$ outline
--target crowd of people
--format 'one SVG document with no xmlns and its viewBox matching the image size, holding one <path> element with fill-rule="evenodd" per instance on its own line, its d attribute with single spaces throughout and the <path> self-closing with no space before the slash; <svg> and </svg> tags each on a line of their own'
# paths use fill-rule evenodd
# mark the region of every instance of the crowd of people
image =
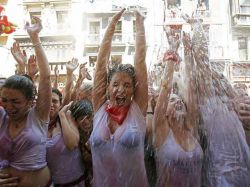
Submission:
<svg viewBox="0 0 250 187">
<path fill-rule="evenodd" d="M 55 69 L 55 81 L 52 85 L 49 65 L 38 34 L 42 29 L 42 21 L 38 18 L 33 16 L 34 24 L 25 26 L 33 46 L 35 53 L 28 58 L 25 51 L 21 51 L 19 44 L 15 42 L 10 50 L 17 63 L 15 75 L 1 81 L 0 120 L 0 186 L 41 187 L 90 187 L 146 187 L 151 186 L 168 187 L 215 187 L 247 187 L 250 183 L 250 152 L 249 148 L 250 110 L 250 99 L 245 89 L 241 86 L 232 87 L 226 78 L 211 67 L 209 60 L 207 39 L 200 20 L 183 15 L 183 19 L 192 27 L 192 34 L 183 32 L 181 35 L 172 29 L 166 30 L 167 42 L 169 47 L 162 60 L 163 72 L 161 76 L 161 84 L 158 93 L 149 91 L 152 83 L 148 80 L 147 66 L 145 62 L 146 54 L 146 43 L 144 23 L 144 17 L 139 11 L 135 11 L 136 43 L 135 47 L 134 64 L 110 64 L 110 56 L 112 49 L 112 40 L 116 26 L 126 10 L 123 9 L 114 15 L 106 30 L 103 40 L 100 45 L 92 84 L 86 83 L 85 79 L 92 80 L 84 64 L 79 65 L 78 59 L 74 58 L 66 64 L 67 74 L 63 95 L 57 87 L 58 73 Z M 184 57 L 180 58 L 180 45 L 184 45 Z M 79 67 L 78 79 L 74 82 L 74 71 Z"/>
</svg>

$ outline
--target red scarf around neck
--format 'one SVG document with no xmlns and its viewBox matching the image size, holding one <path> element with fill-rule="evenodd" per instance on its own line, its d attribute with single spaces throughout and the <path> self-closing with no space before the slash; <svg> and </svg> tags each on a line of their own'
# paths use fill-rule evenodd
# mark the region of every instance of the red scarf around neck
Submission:
<svg viewBox="0 0 250 187">
<path fill-rule="evenodd" d="M 126 117 L 129 110 L 130 106 L 113 106 L 107 105 L 106 110 L 106 111 L 112 119 L 112 120 L 116 121 L 119 125 L 121 125 Z"/>
</svg>

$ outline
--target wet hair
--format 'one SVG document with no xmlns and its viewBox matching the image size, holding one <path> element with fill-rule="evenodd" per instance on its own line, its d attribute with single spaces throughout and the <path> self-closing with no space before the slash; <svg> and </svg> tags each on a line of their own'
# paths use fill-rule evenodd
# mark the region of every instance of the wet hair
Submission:
<svg viewBox="0 0 250 187">
<path fill-rule="evenodd" d="M 56 88 L 52 88 L 52 93 L 54 93 L 58 95 L 59 97 L 60 104 L 62 104 L 62 93 Z"/>
<path fill-rule="evenodd" d="M 118 73 L 123 72 L 128 74 L 132 80 L 132 81 L 134 88 L 136 84 L 136 78 L 135 71 L 134 67 L 130 64 L 117 64 L 113 66 L 109 69 L 108 74 L 108 83 L 110 83 L 112 78 L 115 73 Z"/>
<path fill-rule="evenodd" d="M 3 88 L 13 89 L 18 90 L 29 100 L 33 100 L 35 97 L 37 93 L 35 85 L 33 83 L 32 79 L 28 78 L 27 76 L 21 75 L 13 75 L 6 79 L 6 80 L 2 87 Z"/>
<path fill-rule="evenodd" d="M 69 109 L 71 111 L 72 115 L 73 116 L 75 120 L 77 120 L 81 117 L 88 116 L 92 116 L 93 114 L 93 108 L 92 104 L 88 99 L 84 99 L 84 100 L 77 101 L 72 104 Z"/>
<path fill-rule="evenodd" d="M 80 88 L 81 91 L 90 91 L 94 88 L 93 87 L 92 83 L 83 83 Z"/>
</svg>

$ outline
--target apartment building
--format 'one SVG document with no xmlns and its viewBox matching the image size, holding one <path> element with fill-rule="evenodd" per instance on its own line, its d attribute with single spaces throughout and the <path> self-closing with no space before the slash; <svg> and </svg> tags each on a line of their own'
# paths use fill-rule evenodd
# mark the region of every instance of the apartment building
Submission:
<svg viewBox="0 0 250 187">
<path fill-rule="evenodd" d="M 44 29 L 41 33 L 41 39 L 51 67 L 51 74 L 54 75 L 54 70 L 57 65 L 60 75 L 59 82 L 62 88 L 66 72 L 65 63 L 73 57 L 78 57 L 81 63 L 87 62 L 89 70 L 93 73 L 99 47 L 104 35 L 107 26 L 114 14 L 124 7 L 127 9 L 116 27 L 110 58 L 110 63 L 133 63 L 133 59 L 135 50 L 135 18 L 133 13 L 135 9 L 141 10 L 146 16 L 145 23 L 147 43 L 147 53 L 146 62 L 149 70 L 153 69 L 167 48 L 167 40 L 163 28 L 164 26 L 175 25 L 179 28 L 179 32 L 184 31 L 190 32 L 190 26 L 181 18 L 181 14 L 188 14 L 203 19 L 204 30 L 206 31 L 209 42 L 209 52 L 210 60 L 215 67 L 221 72 L 225 74 L 233 83 L 242 82 L 250 85 L 249 56 L 249 29 L 250 19 L 249 12 L 250 5 L 249 0 L 184 0 L 127 0 L 126 2 L 119 0 L 18 0 L 18 6 L 23 11 L 19 18 L 23 20 L 19 25 L 24 24 L 25 21 L 29 21 L 33 15 L 42 17 Z M 21 27 L 11 36 L 20 43 L 22 49 L 27 50 L 28 54 L 32 54 L 33 50 L 30 42 L 25 30 Z M 8 55 L 3 57 L 4 61 L 8 61 L 12 58 L 10 52 L 2 45 L 1 50 Z M 7 36 L 2 35 L 0 40 L 6 40 Z M 9 0 L 13 3 L 17 1 Z"/>
<path fill-rule="evenodd" d="M 82 30 L 85 36 L 82 44 L 83 48 L 83 55 L 90 68 L 94 68 L 97 58 L 97 54 L 106 29 L 114 14 L 121 10 L 125 6 L 122 6 L 118 3 L 113 1 L 107 0 L 100 0 L 90 1 L 88 0 L 83 2 L 85 8 L 83 12 Z M 147 13 L 147 8 L 137 5 L 131 5 L 127 4 L 127 9 L 118 22 L 115 31 L 112 41 L 112 50 L 110 56 L 110 64 L 125 63 L 133 63 L 133 56 L 135 52 L 135 21 L 134 10 L 138 9 L 145 14 Z"/>
<path fill-rule="evenodd" d="M 230 4 L 229 8 L 230 12 L 230 27 L 232 42 L 230 46 L 231 46 L 231 57 L 232 63 L 230 69 L 230 77 L 233 83 L 240 83 L 245 84 L 249 92 L 250 82 L 250 29 L 250 0 L 230 0 Z"/>
</svg>

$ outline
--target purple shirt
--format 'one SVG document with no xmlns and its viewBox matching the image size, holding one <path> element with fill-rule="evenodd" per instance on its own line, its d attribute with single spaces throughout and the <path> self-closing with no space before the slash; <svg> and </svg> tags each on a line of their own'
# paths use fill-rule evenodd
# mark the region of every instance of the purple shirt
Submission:
<svg viewBox="0 0 250 187">
<path fill-rule="evenodd" d="M 112 135 L 108 126 L 108 115 L 105 109 L 108 103 L 104 103 L 101 107 L 96 113 L 94 117 L 94 125 L 90 140 L 92 156 L 93 166 L 93 187 L 148 187 L 148 182 L 144 162 L 144 140 L 146 127 L 145 120 L 138 106 L 135 102 L 132 102 L 127 116 L 120 127 Z"/>
<path fill-rule="evenodd" d="M 79 147 L 75 148 L 74 150 L 70 150 L 65 146 L 63 138 L 63 137 L 60 131 L 52 136 L 52 138 L 48 138 L 47 145 L 47 158 L 48 166 L 51 172 L 52 178 L 53 183 L 58 184 L 63 184 L 72 182 L 80 178 L 84 173 L 84 168 L 80 150 Z"/>
<path fill-rule="evenodd" d="M 200 105 L 202 120 L 201 128 L 203 128 L 203 132 L 207 139 L 208 143 L 207 148 L 205 154 L 204 171 L 204 185 L 214 187 L 219 186 L 237 186 L 241 187 L 250 186 L 250 151 L 246 141 L 246 139 L 243 127 L 235 112 L 231 108 L 227 106 L 227 102 L 223 102 L 220 97 L 214 97 L 206 99 L 202 105 Z"/>
<path fill-rule="evenodd" d="M 12 139 L 9 135 L 8 128 L 9 120 L 7 115 L 4 109 L 0 106 L 0 168 L 2 168 L 10 166 L 16 169 L 26 171 L 31 171 L 41 169 L 47 165 L 46 160 L 46 148 L 47 130 L 48 124 L 40 120 L 37 116 L 34 108 L 31 108 L 28 114 L 26 126 L 24 128 L 16 137 Z"/>
<path fill-rule="evenodd" d="M 176 141 L 173 134 L 172 130 L 170 129 L 169 133 L 163 145 L 156 150 L 157 172 L 157 187 L 163 187 L 167 186 L 172 187 L 201 187 L 201 173 L 203 156 L 203 152 L 198 142 L 193 138 L 195 142 L 195 148 L 191 151 L 185 151 Z"/>
</svg>

